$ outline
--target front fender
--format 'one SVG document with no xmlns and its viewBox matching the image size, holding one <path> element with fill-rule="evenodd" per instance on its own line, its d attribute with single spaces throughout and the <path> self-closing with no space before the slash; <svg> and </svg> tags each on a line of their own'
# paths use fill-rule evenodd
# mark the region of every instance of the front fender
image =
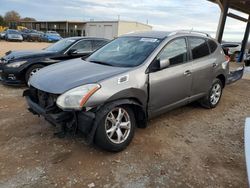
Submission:
<svg viewBox="0 0 250 188">
<path fill-rule="evenodd" d="M 120 101 L 124 101 L 124 102 L 128 100 L 128 99 L 132 99 L 137 101 L 141 106 L 146 107 L 147 99 L 147 93 L 146 95 L 145 91 L 139 89 L 133 88 L 128 88 L 130 89 L 126 89 L 121 91 L 117 93 L 116 93 L 109 98 L 108 97 L 107 102 L 115 101 L 119 100 Z M 124 99 L 125 97 L 125 101 L 120 99 Z"/>
</svg>

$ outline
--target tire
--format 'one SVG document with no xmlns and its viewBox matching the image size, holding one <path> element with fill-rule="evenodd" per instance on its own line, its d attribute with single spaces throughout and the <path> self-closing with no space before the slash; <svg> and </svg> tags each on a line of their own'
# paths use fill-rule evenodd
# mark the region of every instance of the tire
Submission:
<svg viewBox="0 0 250 188">
<path fill-rule="evenodd" d="M 213 83 L 209 91 L 209 93 L 206 97 L 202 99 L 200 103 L 201 103 L 202 106 L 208 109 L 210 109 L 214 108 L 219 104 L 223 91 L 223 86 L 221 81 L 220 80 L 216 78 L 213 82 Z M 214 97 L 212 100 L 213 95 Z M 216 92 L 217 91 L 219 92 Z M 220 96 L 217 96 L 218 95 Z"/>
<path fill-rule="evenodd" d="M 102 149 L 113 152 L 118 152 L 124 150 L 130 143 L 133 138 L 134 134 L 135 128 L 136 123 L 133 111 L 129 106 L 117 106 L 110 109 L 109 109 L 107 113 L 103 115 L 97 128 L 95 136 L 94 141 L 95 144 Z M 121 123 L 123 123 L 124 128 L 120 128 L 121 124 L 119 124 L 118 115 L 119 113 L 124 114 L 120 120 Z M 120 142 L 118 134 L 123 136 L 121 137 L 120 135 Z M 111 131 L 108 133 L 106 132 Z"/>
<path fill-rule="evenodd" d="M 37 65 L 34 65 L 29 68 L 28 69 L 25 74 L 25 79 L 27 85 L 28 83 L 28 82 L 31 76 L 33 76 L 33 74 L 39 70 L 44 67 L 44 66 L 40 64 L 35 64 Z"/>
</svg>

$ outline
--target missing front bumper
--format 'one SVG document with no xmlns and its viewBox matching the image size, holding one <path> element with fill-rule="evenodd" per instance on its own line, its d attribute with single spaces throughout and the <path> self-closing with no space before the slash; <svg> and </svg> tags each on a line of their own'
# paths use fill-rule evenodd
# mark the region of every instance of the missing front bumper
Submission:
<svg viewBox="0 0 250 188">
<path fill-rule="evenodd" d="M 30 92 L 31 91 L 27 90 L 23 92 L 23 96 L 25 96 L 28 106 L 28 110 L 34 114 L 35 115 L 42 116 L 48 121 L 52 124 L 56 126 L 64 126 L 68 124 L 72 124 L 75 130 L 75 127 L 78 131 L 79 129 L 86 137 L 92 130 L 92 126 L 95 119 L 95 113 L 90 111 L 86 112 L 82 111 L 63 111 L 55 113 L 51 113 L 51 111 L 43 108 L 33 101 L 30 96 Z"/>
</svg>

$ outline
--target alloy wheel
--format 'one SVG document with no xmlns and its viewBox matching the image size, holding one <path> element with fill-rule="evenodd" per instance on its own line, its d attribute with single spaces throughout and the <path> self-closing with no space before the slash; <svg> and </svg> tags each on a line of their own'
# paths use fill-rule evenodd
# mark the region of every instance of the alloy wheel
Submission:
<svg viewBox="0 0 250 188">
<path fill-rule="evenodd" d="M 222 90 L 222 89 L 219 83 L 217 83 L 213 86 L 212 91 L 210 97 L 210 101 L 212 105 L 216 105 L 219 101 L 221 96 Z"/>
<path fill-rule="evenodd" d="M 120 144 L 124 142 L 128 137 L 130 133 L 131 129 L 131 122 L 130 117 L 128 113 L 124 108 L 120 107 L 116 107 L 107 114 L 105 121 L 105 128 L 106 134 L 110 141 L 116 144 Z"/>
</svg>

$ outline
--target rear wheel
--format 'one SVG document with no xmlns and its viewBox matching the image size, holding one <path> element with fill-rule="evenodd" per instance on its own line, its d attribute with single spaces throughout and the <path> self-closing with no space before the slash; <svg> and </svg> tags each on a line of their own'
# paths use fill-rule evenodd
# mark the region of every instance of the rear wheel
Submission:
<svg viewBox="0 0 250 188">
<path fill-rule="evenodd" d="M 201 101 L 201 105 L 206 108 L 210 108 L 208 109 L 214 108 L 218 105 L 222 95 L 223 87 L 222 82 L 218 79 L 216 78 L 213 82 L 213 83 L 208 95 L 203 99 Z"/>
<path fill-rule="evenodd" d="M 135 119 L 133 111 L 127 106 L 119 106 L 112 108 L 107 114 L 103 115 L 102 119 L 99 124 L 96 132 L 95 139 L 95 144 L 101 148 L 105 150 L 118 152 L 124 149 L 128 146 L 132 139 L 134 135 L 135 127 Z"/>
<path fill-rule="evenodd" d="M 45 67 L 43 65 L 39 64 L 35 65 L 34 65 L 29 68 L 26 72 L 25 77 L 26 84 L 28 84 L 29 79 L 37 72 L 42 68 Z"/>
</svg>

